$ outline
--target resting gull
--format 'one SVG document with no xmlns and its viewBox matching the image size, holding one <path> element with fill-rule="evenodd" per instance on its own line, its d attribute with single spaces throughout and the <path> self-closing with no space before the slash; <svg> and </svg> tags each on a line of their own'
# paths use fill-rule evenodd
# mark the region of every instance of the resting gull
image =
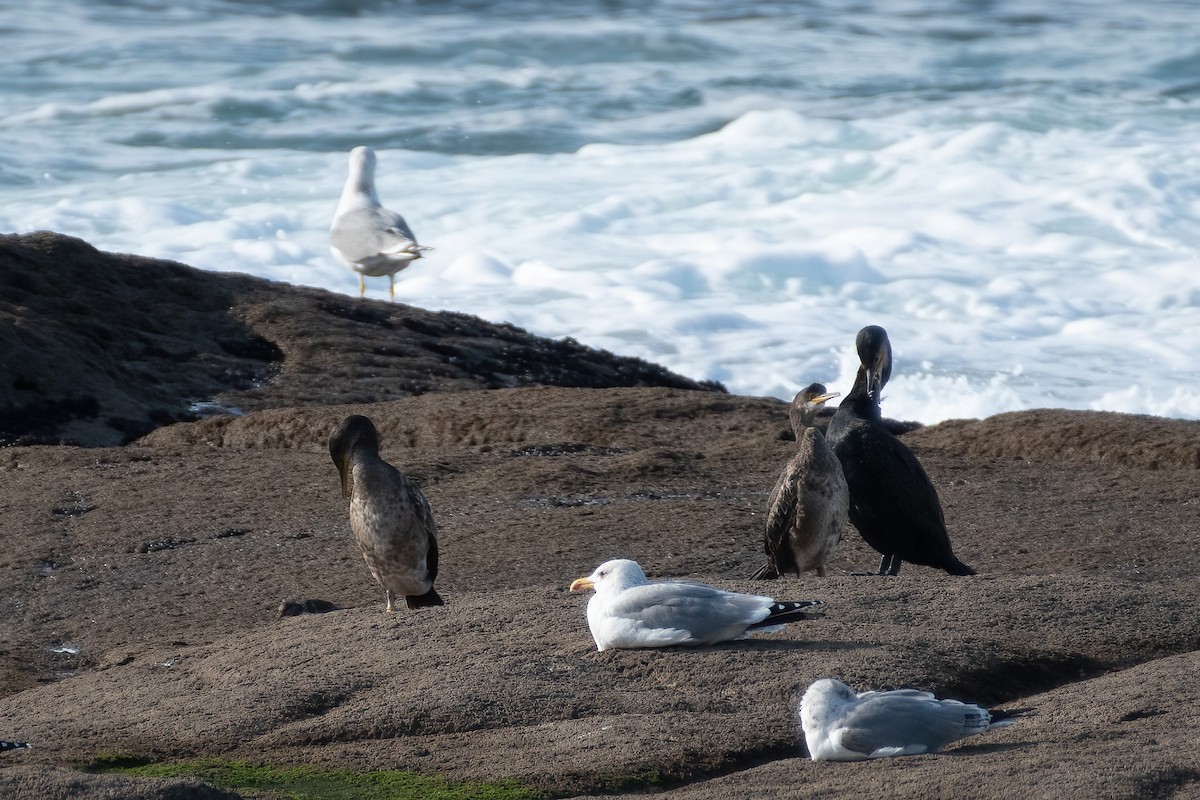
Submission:
<svg viewBox="0 0 1200 800">
<path fill-rule="evenodd" d="M 935 752 L 948 743 L 1014 722 L 1015 712 L 992 712 L 982 707 L 953 700 L 938 700 L 933 694 L 909 689 L 855 693 L 849 686 L 835 679 L 821 679 L 813 683 L 804 693 L 800 706 L 800 715 L 806 743 L 812 760 L 852 761 Z"/>
<path fill-rule="evenodd" d="M 596 594 L 588 602 L 587 620 L 598 650 L 661 647 L 676 645 L 705 645 L 740 638 L 751 633 L 777 631 L 785 623 L 812 617 L 807 611 L 822 605 L 822 601 L 777 602 L 770 597 L 730 592 L 701 584 L 677 582 L 649 582 L 639 564 L 633 560 L 617 559 L 603 563 L 589 576 L 577 579 L 569 586 L 572 592 L 594 589 Z"/>
<path fill-rule="evenodd" d="M 385 590 L 387 600 L 386 611 L 393 612 L 393 598 L 403 595 L 409 608 L 442 605 L 443 600 L 432 586 L 438 569 L 437 531 L 430 508 L 419 488 L 379 456 L 379 438 L 373 423 L 364 415 L 350 415 L 334 430 L 329 439 L 330 452 L 341 478 L 343 495 L 350 498 L 349 511 L 350 525 L 357 544 L 374 578 Z"/>
<path fill-rule="evenodd" d="M 404 269 L 421 256 L 421 252 L 430 249 L 417 244 L 415 236 L 401 215 L 383 207 L 379 201 L 374 182 L 376 155 L 370 147 L 360 146 L 350 150 L 349 171 L 334 217 L 330 232 L 330 242 L 332 253 L 360 275 L 360 298 L 365 292 L 364 276 L 389 278 L 389 295 L 394 302 L 394 274 Z"/>
</svg>

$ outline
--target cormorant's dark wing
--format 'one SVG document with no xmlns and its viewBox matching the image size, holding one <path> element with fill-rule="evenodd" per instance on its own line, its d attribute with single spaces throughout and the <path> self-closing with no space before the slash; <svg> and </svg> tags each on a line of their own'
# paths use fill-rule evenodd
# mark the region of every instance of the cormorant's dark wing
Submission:
<svg viewBox="0 0 1200 800">
<path fill-rule="evenodd" d="M 859 528 L 868 537 L 864 527 L 869 527 L 878 541 L 867 540 L 880 552 L 897 554 L 903 561 L 938 566 L 953 558 L 942 510 L 935 488 L 913 452 L 898 439 L 879 426 L 867 426 L 861 441 L 860 464 L 870 463 L 874 467 L 869 469 L 855 464 L 855 481 L 851 486 L 851 505 L 857 519 L 865 524 Z"/>
<path fill-rule="evenodd" d="M 407 483 L 410 488 L 412 500 L 418 510 L 419 515 L 422 521 L 422 526 L 427 534 L 427 546 L 426 563 L 430 581 L 434 580 L 437 576 L 438 568 L 438 557 L 437 528 L 433 518 L 430 506 L 417 486 L 411 481 Z"/>
<path fill-rule="evenodd" d="M 796 487 L 796 466 L 794 458 L 783 469 L 769 497 L 767 514 L 764 526 L 764 543 L 769 564 L 778 575 L 797 571 L 797 567 L 790 544 L 790 531 L 796 515 L 799 511 Z"/>
</svg>

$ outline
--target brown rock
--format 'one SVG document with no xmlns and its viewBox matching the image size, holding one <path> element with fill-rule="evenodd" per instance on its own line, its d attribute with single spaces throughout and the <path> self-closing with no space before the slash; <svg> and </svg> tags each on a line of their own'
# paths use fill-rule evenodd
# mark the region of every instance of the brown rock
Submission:
<svg viewBox="0 0 1200 800">
<path fill-rule="evenodd" d="M 549 340 L 463 314 L 429 312 L 409 306 L 362 300 L 237 274 L 207 272 L 173 262 L 102 252 L 79 240 L 49 232 L 0 236 L 0 399 L 0 445 L 68 442 L 87 446 L 124 444 L 164 425 L 224 410 L 381 401 L 438 391 L 542 385 L 592 387 L 653 385 L 721 390 L 718 384 L 701 384 L 644 361 L 587 348 L 569 339 Z"/>
<path fill-rule="evenodd" d="M 0 621 L 0 737 L 33 742 L 34 750 L 0 753 L 0 796 L 71 784 L 70 796 L 169 796 L 133 779 L 79 774 L 74 766 L 115 751 L 167 762 L 202 756 L 278 765 L 304 764 L 356 770 L 408 769 L 460 779 L 514 779 L 558 793 L 639 792 L 649 783 L 679 797 L 1124 798 L 1194 796 L 1200 786 L 1198 657 L 1196 423 L 1116 414 L 1040 411 L 934 425 L 904 435 L 940 492 L 955 551 L 981 575 L 962 579 L 910 564 L 895 578 L 848 576 L 878 560 L 851 529 L 829 563 L 830 577 L 750 582 L 762 556 L 761 525 L 767 494 L 795 443 L 779 439 L 788 417 L 784 402 L 673 388 L 518 388 L 426 394 L 370 404 L 283 407 L 162 427 L 126 448 L 28 446 L 0 449 Z M 825 616 L 772 634 L 710 648 L 596 653 L 585 624 L 585 598 L 565 591 L 571 580 L 618 555 L 638 559 L 653 578 L 686 578 L 787 599 L 823 599 Z M 345 505 L 323 440 L 335 420 L 352 411 L 369 415 L 381 431 L 384 458 L 419 481 L 440 526 L 442 607 L 386 615 L 349 533 Z M 813 763 L 804 757 L 794 706 L 809 681 L 836 675 L 858 689 L 914 686 L 972 702 L 1032 709 L 1014 725 L 954 745 L 941 754 L 853 764 Z M 340 610 L 278 619 L 282 598 L 324 597 Z M 287 396 L 291 373 L 282 372 L 271 389 Z"/>
</svg>

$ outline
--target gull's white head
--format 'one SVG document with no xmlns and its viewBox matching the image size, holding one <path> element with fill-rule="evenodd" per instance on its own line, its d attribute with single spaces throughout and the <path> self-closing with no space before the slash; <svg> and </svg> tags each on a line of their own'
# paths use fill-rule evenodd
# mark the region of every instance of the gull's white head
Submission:
<svg viewBox="0 0 1200 800">
<path fill-rule="evenodd" d="M 350 151 L 349 160 L 351 170 L 370 176 L 374 174 L 376 163 L 376 155 L 372 148 L 365 146 L 357 146 Z"/>
<path fill-rule="evenodd" d="M 591 575 L 575 580 L 570 587 L 570 591 L 575 592 L 592 589 L 599 595 L 615 594 L 634 586 L 643 585 L 648 582 L 642 569 L 637 562 L 626 559 L 614 559 L 606 562 L 597 567 Z"/>
<path fill-rule="evenodd" d="M 349 171 L 343 197 L 348 193 L 355 195 L 365 194 L 373 202 L 378 203 L 374 185 L 374 178 L 376 166 L 376 155 L 372 148 L 365 146 L 357 146 L 350 151 L 349 158 Z"/>
<path fill-rule="evenodd" d="M 849 687 L 837 679 L 819 679 L 811 684 L 804 694 L 800 704 L 801 722 L 807 736 L 812 732 L 822 731 L 832 720 L 840 717 L 844 709 L 858 701 L 858 695 Z"/>
</svg>

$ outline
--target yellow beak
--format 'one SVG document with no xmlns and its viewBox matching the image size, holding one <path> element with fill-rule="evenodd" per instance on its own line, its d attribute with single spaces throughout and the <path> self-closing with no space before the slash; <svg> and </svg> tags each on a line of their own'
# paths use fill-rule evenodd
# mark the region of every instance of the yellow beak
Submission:
<svg viewBox="0 0 1200 800">
<path fill-rule="evenodd" d="M 572 582 L 569 589 L 572 592 L 584 591 L 590 589 L 594 589 L 594 582 L 588 577 L 581 577 Z"/>
<path fill-rule="evenodd" d="M 840 392 L 829 392 L 812 398 L 809 402 L 816 404 L 822 404 L 835 397 L 840 396 Z"/>
</svg>

